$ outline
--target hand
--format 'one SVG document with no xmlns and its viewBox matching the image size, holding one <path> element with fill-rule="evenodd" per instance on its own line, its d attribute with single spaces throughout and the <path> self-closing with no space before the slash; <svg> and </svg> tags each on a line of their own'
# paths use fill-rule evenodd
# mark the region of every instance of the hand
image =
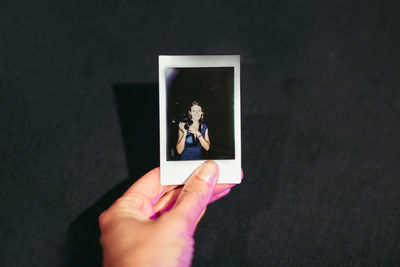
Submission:
<svg viewBox="0 0 400 267">
<path fill-rule="evenodd" d="M 185 128 L 185 123 L 184 122 L 180 122 L 179 125 L 179 129 L 183 131 L 183 133 L 187 133 L 187 130 Z"/>
<path fill-rule="evenodd" d="M 190 266 L 194 248 L 193 235 L 197 224 L 205 211 L 207 204 L 212 202 L 228 194 L 233 184 L 222 184 L 216 185 L 219 175 L 218 165 L 212 161 L 207 161 L 195 170 L 184 186 L 160 186 L 159 168 L 154 169 L 141 178 L 127 190 L 125 194 L 112 205 L 109 209 L 102 213 L 99 219 L 101 234 L 101 243 L 103 247 L 104 267 L 145 266 Z"/>
<path fill-rule="evenodd" d="M 191 125 L 188 130 L 189 132 L 197 136 L 201 134 L 199 130 L 198 132 L 198 129 L 192 125 Z"/>
</svg>

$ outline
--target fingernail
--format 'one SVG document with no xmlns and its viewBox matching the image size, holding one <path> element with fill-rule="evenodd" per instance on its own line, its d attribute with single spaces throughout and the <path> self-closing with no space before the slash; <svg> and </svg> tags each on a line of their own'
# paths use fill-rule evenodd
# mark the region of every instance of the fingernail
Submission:
<svg viewBox="0 0 400 267">
<path fill-rule="evenodd" d="M 211 184 L 216 177 L 218 171 L 218 167 L 217 164 L 211 161 L 208 161 L 202 164 L 198 173 L 198 177 Z"/>
</svg>

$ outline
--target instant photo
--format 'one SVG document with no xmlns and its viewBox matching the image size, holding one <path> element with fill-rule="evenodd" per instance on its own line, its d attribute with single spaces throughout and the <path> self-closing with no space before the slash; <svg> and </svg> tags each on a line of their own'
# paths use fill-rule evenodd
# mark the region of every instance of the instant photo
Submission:
<svg viewBox="0 0 400 267">
<path fill-rule="evenodd" d="M 182 184 L 196 167 L 206 160 L 215 160 L 220 168 L 220 176 L 219 183 L 239 183 L 241 178 L 240 133 L 240 56 L 160 56 L 159 72 L 160 76 L 160 148 L 161 184 Z"/>
</svg>

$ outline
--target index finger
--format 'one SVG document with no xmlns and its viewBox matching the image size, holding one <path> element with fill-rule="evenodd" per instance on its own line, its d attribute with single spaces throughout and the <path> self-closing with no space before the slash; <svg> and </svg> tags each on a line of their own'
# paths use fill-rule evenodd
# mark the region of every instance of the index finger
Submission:
<svg viewBox="0 0 400 267">
<path fill-rule="evenodd" d="M 123 197 L 134 197 L 138 195 L 144 196 L 151 201 L 151 204 L 154 205 L 161 197 L 165 193 L 171 190 L 177 186 L 173 185 L 164 186 L 160 184 L 160 168 L 158 167 L 147 173 L 132 185 L 123 195 Z"/>
</svg>

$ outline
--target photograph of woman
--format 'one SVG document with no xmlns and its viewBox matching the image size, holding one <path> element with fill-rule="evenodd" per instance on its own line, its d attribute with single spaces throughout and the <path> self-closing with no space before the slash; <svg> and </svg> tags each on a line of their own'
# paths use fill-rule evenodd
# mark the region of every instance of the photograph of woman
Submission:
<svg viewBox="0 0 400 267">
<path fill-rule="evenodd" d="M 197 101 L 193 101 L 188 112 L 189 117 L 187 120 L 179 122 L 178 138 L 176 148 L 178 154 L 180 154 L 180 160 L 200 160 L 204 159 L 204 150 L 207 151 L 210 149 L 210 142 L 207 125 L 203 121 L 204 117 L 204 113 L 202 107 Z"/>
<path fill-rule="evenodd" d="M 197 68 L 169 68 L 165 69 L 166 111 L 166 135 L 165 153 L 167 161 L 183 161 L 213 160 L 230 160 L 235 159 L 234 107 L 234 67 L 199 67 Z M 210 127 L 212 132 L 208 133 Z M 210 137 L 212 141 L 211 147 Z"/>
<path fill-rule="evenodd" d="M 184 184 L 191 170 L 206 160 L 215 160 L 223 170 L 223 179 L 221 183 L 234 181 L 236 183 L 241 181 L 240 106 L 240 56 L 164 56 L 159 56 L 159 93 L 160 147 L 161 181 L 163 185 L 171 185 Z"/>
</svg>

